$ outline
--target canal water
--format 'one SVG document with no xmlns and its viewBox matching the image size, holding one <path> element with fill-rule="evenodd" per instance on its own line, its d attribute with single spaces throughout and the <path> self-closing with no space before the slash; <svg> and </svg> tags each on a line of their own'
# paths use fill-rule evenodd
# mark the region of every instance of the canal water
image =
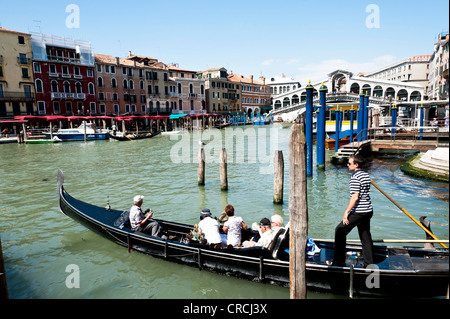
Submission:
<svg viewBox="0 0 450 319">
<path fill-rule="evenodd" d="M 289 289 L 245 280 L 240 280 L 153 258 L 125 248 L 101 237 L 60 213 L 57 199 L 56 176 L 58 167 L 64 172 L 66 190 L 76 198 L 101 206 L 110 204 L 112 208 L 124 210 L 131 208 L 133 197 L 138 194 L 145 196 L 143 208 L 153 208 L 155 217 L 187 223 L 198 223 L 200 210 L 206 206 L 218 217 L 227 204 L 233 204 L 236 212 L 249 225 L 263 217 L 279 214 L 288 222 L 289 175 L 288 146 L 290 129 L 276 124 L 262 127 L 247 126 L 160 136 L 147 140 L 121 142 L 113 141 L 74 142 L 49 145 L 26 145 L 10 144 L 0 145 L 0 229 L 10 298 L 289 298 Z M 432 222 L 431 228 L 439 239 L 448 239 L 449 208 L 448 203 L 449 191 L 448 184 L 425 181 L 407 176 L 400 171 L 400 167 L 412 154 L 387 154 L 370 158 L 368 171 L 375 182 L 417 219 L 423 214 Z M 334 238 L 334 227 L 341 219 L 349 199 L 348 182 L 350 175 L 347 168 L 327 163 L 325 172 L 314 169 L 312 177 L 308 178 L 309 238 Z M 425 239 L 425 233 L 379 192 L 373 188 L 371 193 L 374 206 L 372 233 L 374 239 Z M 273 188 L 273 154 L 278 149 L 283 150 L 285 162 L 284 205 L 272 204 Z M 206 154 L 206 186 L 197 186 L 197 158 L 199 140 L 203 141 Z M 229 191 L 220 192 L 219 153 L 222 146 L 227 149 Z M 309 293 L 308 298 L 340 298 L 329 294 Z M 74 267 L 79 270 L 79 289 L 71 280 Z M 356 228 L 348 237 L 358 239 Z"/>
</svg>

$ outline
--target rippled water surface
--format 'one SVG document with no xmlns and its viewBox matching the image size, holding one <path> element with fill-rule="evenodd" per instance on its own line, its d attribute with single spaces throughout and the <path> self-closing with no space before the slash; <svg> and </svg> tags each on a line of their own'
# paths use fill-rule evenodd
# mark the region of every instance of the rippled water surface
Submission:
<svg viewBox="0 0 450 319">
<path fill-rule="evenodd" d="M 53 145 L 24 145 L 10 144 L 0 145 L 0 230 L 6 267 L 10 298 L 289 298 L 289 289 L 236 279 L 157 259 L 136 252 L 128 253 L 126 249 L 97 235 L 59 212 L 56 185 L 57 168 L 64 170 L 66 190 L 74 197 L 99 206 L 106 206 L 107 202 L 115 209 L 129 209 L 135 194 L 145 195 L 144 208 L 150 207 L 156 212 L 154 217 L 188 223 L 197 223 L 200 209 L 208 206 L 217 217 L 227 204 L 232 204 L 238 214 L 249 224 L 276 213 L 282 215 L 287 223 L 289 216 L 288 206 L 289 176 L 288 151 L 289 130 L 276 124 L 262 128 L 244 127 L 157 137 L 149 140 L 123 142 L 107 141 L 62 143 Z M 432 230 L 439 239 L 448 239 L 448 185 L 415 179 L 402 173 L 399 168 L 410 155 L 392 154 L 370 158 L 368 170 L 376 183 L 417 219 L 424 214 L 432 223 Z M 309 236 L 315 238 L 333 238 L 335 225 L 340 221 L 349 199 L 348 188 L 349 173 L 346 167 L 339 167 L 327 163 L 325 172 L 315 170 L 308 180 Z M 372 234 L 375 239 L 423 239 L 426 235 L 393 204 L 375 189 L 371 189 L 375 212 L 372 221 Z M 283 150 L 285 162 L 284 205 L 272 204 L 273 188 L 273 154 L 276 149 Z M 197 186 L 197 156 L 199 138 L 206 142 L 206 186 Z M 220 192 L 219 165 L 219 149 L 227 147 L 229 192 Z M 76 264 L 80 270 L 80 288 L 68 289 L 65 283 L 67 277 L 66 266 Z M 309 293 L 309 298 L 331 298 L 336 296 Z M 358 239 L 355 229 L 348 238 Z"/>
</svg>

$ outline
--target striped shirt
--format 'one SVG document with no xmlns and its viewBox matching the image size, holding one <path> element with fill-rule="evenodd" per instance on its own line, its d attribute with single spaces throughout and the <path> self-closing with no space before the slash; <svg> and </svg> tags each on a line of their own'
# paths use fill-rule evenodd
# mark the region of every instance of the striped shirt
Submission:
<svg viewBox="0 0 450 319">
<path fill-rule="evenodd" d="M 359 213 L 364 213 L 373 211 L 373 209 L 370 197 L 370 188 L 371 182 L 370 177 L 368 173 L 362 170 L 356 170 L 352 175 L 349 184 L 350 196 L 354 193 L 359 193 L 359 198 L 355 205 L 350 212 Z"/>
</svg>

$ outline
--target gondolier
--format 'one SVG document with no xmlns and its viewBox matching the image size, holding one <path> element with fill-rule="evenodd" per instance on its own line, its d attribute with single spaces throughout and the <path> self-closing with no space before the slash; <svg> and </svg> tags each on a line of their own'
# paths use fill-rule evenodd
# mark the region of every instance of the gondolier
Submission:
<svg viewBox="0 0 450 319">
<path fill-rule="evenodd" d="M 370 177 L 368 173 L 362 170 L 364 160 L 360 155 L 356 155 L 349 158 L 348 165 L 349 170 L 353 172 L 349 185 L 351 197 L 348 205 L 344 213 L 343 220 L 335 229 L 335 249 L 334 258 L 330 265 L 337 266 L 344 266 L 346 255 L 346 235 L 357 225 L 362 247 L 362 252 L 365 268 L 369 265 L 373 264 L 373 243 L 370 231 L 370 220 L 373 215 L 373 209 L 370 197 Z"/>
</svg>

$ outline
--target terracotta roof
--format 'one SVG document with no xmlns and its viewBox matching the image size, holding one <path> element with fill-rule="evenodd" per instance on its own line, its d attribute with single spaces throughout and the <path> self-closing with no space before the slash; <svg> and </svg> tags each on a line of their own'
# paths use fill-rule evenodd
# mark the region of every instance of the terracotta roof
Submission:
<svg viewBox="0 0 450 319">
<path fill-rule="evenodd" d="M 227 76 L 228 80 L 234 82 L 239 82 L 248 84 L 263 85 L 265 85 L 261 82 L 259 82 L 255 80 L 254 79 L 252 83 L 252 80 L 244 77 L 244 76 L 236 74 L 232 74 Z"/>
<path fill-rule="evenodd" d="M 13 33 L 26 35 L 30 35 L 31 34 L 17 31 L 4 28 L 0 27 L 0 31 L 8 32 Z"/>
<path fill-rule="evenodd" d="M 224 69 L 226 68 L 222 67 L 220 68 L 212 68 L 199 72 L 200 73 L 208 72 L 217 71 Z"/>
<path fill-rule="evenodd" d="M 100 54 L 95 54 L 95 61 L 99 63 L 104 63 L 113 64 L 115 65 L 117 61 L 117 58 L 112 56 Z M 134 66 L 139 67 L 146 67 L 146 66 L 140 63 L 133 60 L 131 60 L 119 58 L 119 65 L 134 67 Z"/>
</svg>

